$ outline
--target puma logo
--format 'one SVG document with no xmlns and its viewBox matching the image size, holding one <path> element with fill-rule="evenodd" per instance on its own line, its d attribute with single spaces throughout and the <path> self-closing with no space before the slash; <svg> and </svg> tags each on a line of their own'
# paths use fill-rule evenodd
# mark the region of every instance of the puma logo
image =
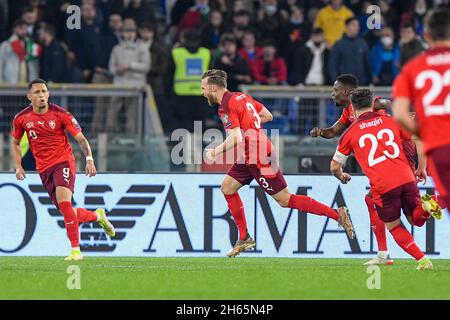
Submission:
<svg viewBox="0 0 450 320">
<path fill-rule="evenodd" d="M 38 121 L 38 124 L 42 125 L 43 127 L 45 122 L 43 121 Z"/>
</svg>

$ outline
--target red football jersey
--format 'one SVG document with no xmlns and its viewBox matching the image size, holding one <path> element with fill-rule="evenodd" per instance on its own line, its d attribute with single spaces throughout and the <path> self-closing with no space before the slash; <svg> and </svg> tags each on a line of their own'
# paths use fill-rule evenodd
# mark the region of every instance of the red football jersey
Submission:
<svg viewBox="0 0 450 320">
<path fill-rule="evenodd" d="M 416 112 L 419 134 L 423 142 L 425 152 L 446 145 L 450 145 L 450 48 L 434 48 L 426 51 L 417 57 L 408 62 L 402 69 L 395 81 L 393 87 L 393 99 L 402 97 L 410 99 Z"/>
<path fill-rule="evenodd" d="M 347 127 L 348 127 L 356 120 L 353 113 L 353 107 L 351 103 L 348 107 L 343 109 L 341 116 L 338 121 L 345 125 Z M 389 114 L 383 109 L 378 109 L 376 112 L 380 114 Z M 372 105 L 372 110 L 373 108 L 373 103 Z M 372 101 L 375 102 L 375 101 L 376 100 Z"/>
<path fill-rule="evenodd" d="M 75 162 L 71 147 L 68 142 L 68 138 L 65 129 L 73 136 L 81 132 L 81 128 L 75 118 L 68 112 L 55 104 L 49 103 L 49 108 L 47 112 L 43 114 L 38 114 L 34 112 L 32 106 L 27 107 L 15 116 L 11 133 L 14 138 L 20 140 L 26 131 L 31 151 L 36 161 L 37 171 L 41 173 L 52 166 L 65 161 Z"/>
<path fill-rule="evenodd" d="M 372 193 L 379 196 L 401 185 L 411 182 L 415 182 L 415 178 L 408 162 L 404 154 L 402 146 L 402 140 L 409 138 L 400 130 L 394 119 L 386 115 L 381 115 L 375 112 L 367 112 L 360 116 L 344 133 L 341 137 L 335 154 L 333 160 L 343 164 L 352 152 L 370 182 Z"/>
<path fill-rule="evenodd" d="M 223 96 L 222 101 L 218 110 L 219 116 L 223 123 L 225 130 L 229 130 L 236 127 L 240 127 L 243 132 L 244 139 L 245 163 L 248 164 L 262 166 L 268 165 L 270 160 L 269 158 L 273 151 L 273 147 L 269 139 L 263 131 L 259 113 L 264 107 L 261 103 L 255 100 L 249 95 L 239 92 L 231 92 L 227 91 Z"/>
</svg>

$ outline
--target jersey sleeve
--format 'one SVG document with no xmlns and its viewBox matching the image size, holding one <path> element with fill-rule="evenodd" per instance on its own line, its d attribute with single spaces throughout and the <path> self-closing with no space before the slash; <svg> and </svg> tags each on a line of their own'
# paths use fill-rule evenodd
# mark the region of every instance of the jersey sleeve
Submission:
<svg viewBox="0 0 450 320">
<path fill-rule="evenodd" d="M 349 112 L 347 108 L 345 108 L 342 113 L 340 118 L 337 120 L 346 126 L 347 127 L 349 127 L 351 125 L 351 121 L 349 117 Z"/>
<path fill-rule="evenodd" d="M 411 140 L 412 138 L 412 134 L 404 128 L 402 127 L 399 128 L 400 134 L 400 136 L 402 140 Z"/>
<path fill-rule="evenodd" d="M 228 112 L 226 114 L 227 118 L 224 122 L 224 126 L 227 131 L 236 127 L 240 127 L 241 126 L 239 114 L 238 107 L 239 102 L 231 101 L 230 100 L 228 108 Z"/>
<path fill-rule="evenodd" d="M 396 78 L 393 85 L 392 94 L 393 99 L 400 98 L 398 97 L 403 97 L 411 99 L 412 98 L 412 94 L 410 78 L 409 73 L 409 68 L 405 67 L 404 67 L 400 73 Z"/>
<path fill-rule="evenodd" d="M 253 99 L 255 107 L 255 109 L 257 112 L 257 113 L 261 112 L 261 111 L 264 107 L 264 105 L 258 101 L 254 99 Z"/>
<path fill-rule="evenodd" d="M 339 140 L 339 142 L 335 153 L 333 157 L 333 160 L 339 163 L 344 164 L 345 164 L 348 158 L 352 152 L 353 151 L 351 145 L 351 138 L 349 134 L 345 132 L 344 133 Z"/>
<path fill-rule="evenodd" d="M 80 132 L 81 132 L 81 128 L 74 116 L 68 112 L 64 113 L 62 113 L 60 114 L 61 120 L 65 129 L 73 136 L 74 136 Z"/>
<path fill-rule="evenodd" d="M 13 120 L 12 125 L 11 134 L 15 139 L 20 140 L 22 137 L 24 133 L 24 130 L 21 124 L 20 118 L 16 116 Z"/>
</svg>

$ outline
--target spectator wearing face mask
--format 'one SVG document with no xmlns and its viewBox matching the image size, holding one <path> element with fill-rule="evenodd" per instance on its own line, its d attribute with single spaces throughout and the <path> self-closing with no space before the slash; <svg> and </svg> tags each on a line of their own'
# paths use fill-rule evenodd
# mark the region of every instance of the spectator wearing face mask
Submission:
<svg viewBox="0 0 450 320">
<path fill-rule="evenodd" d="M 262 9 L 258 13 L 257 24 L 260 37 L 259 38 L 263 41 L 273 41 L 273 39 L 280 39 L 280 36 L 283 30 L 284 21 L 282 17 L 281 12 L 278 8 L 278 0 L 264 0 L 263 2 Z M 278 45 L 279 41 L 275 44 Z"/>
<path fill-rule="evenodd" d="M 415 0 L 411 5 L 410 10 L 404 13 L 401 17 L 401 28 L 405 24 L 411 24 L 415 27 L 415 31 L 418 35 L 423 36 L 424 28 L 424 18 L 427 12 L 427 2 L 424 0 Z"/>
<path fill-rule="evenodd" d="M 294 85 L 302 84 L 309 85 L 324 85 L 328 83 L 326 72 L 327 68 L 329 52 L 324 39 L 323 32 L 320 28 L 315 28 L 306 44 L 294 51 L 293 56 L 294 57 L 292 66 L 288 65 L 289 75 L 289 84 Z"/>
<path fill-rule="evenodd" d="M 372 75 L 372 80 L 373 84 L 383 86 L 390 86 L 397 75 L 400 67 L 400 46 L 395 42 L 393 30 L 389 27 L 386 27 L 381 30 L 379 42 L 371 49 L 370 56 Z"/>
<path fill-rule="evenodd" d="M 400 43 L 400 62 L 401 66 L 405 65 L 410 59 L 416 56 L 425 50 L 425 46 L 423 42 L 417 35 L 415 32 L 414 26 L 410 24 L 404 24 L 401 30 Z"/>
</svg>

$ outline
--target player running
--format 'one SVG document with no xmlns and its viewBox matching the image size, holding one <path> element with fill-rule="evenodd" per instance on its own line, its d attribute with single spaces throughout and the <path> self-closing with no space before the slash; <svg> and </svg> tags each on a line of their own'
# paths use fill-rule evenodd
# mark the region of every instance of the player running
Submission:
<svg viewBox="0 0 450 320">
<path fill-rule="evenodd" d="M 21 163 L 20 141 L 25 131 L 30 143 L 30 149 L 36 161 L 36 166 L 42 182 L 52 201 L 63 215 L 67 234 L 71 244 L 71 254 L 64 260 L 79 260 L 83 259 L 79 246 L 79 223 L 98 221 L 101 226 L 110 237 L 114 237 L 115 233 L 114 227 L 108 220 L 104 209 L 99 208 L 94 213 L 83 208 L 73 208 L 71 202 L 74 189 L 76 169 L 74 156 L 65 131 L 69 132 L 79 144 L 82 151 L 86 158 L 86 174 L 90 177 L 97 175 L 89 143 L 81 131 L 81 128 L 74 117 L 68 112 L 59 106 L 48 102 L 49 94 L 47 83 L 40 78 L 29 82 L 27 98 L 32 103 L 15 116 L 11 133 L 13 137 L 11 148 L 16 167 L 16 178 L 21 181 L 27 177 Z"/>
<path fill-rule="evenodd" d="M 334 84 L 331 96 L 337 106 L 343 107 L 342 115 L 334 125 L 328 128 L 320 128 L 316 127 L 311 130 L 310 135 L 313 137 L 322 137 L 328 139 L 338 136 L 355 121 L 353 113 L 353 108 L 350 101 L 350 93 L 358 87 L 358 80 L 354 75 L 348 74 L 343 74 L 338 77 Z M 369 214 L 372 229 L 375 235 L 378 247 L 378 256 L 365 263 L 365 265 L 391 265 L 395 262 L 390 258 L 387 246 L 385 227 L 383 222 L 378 216 L 370 191 L 365 197 L 365 202 L 367 206 Z M 374 103 L 374 109 L 383 112 L 382 108 L 384 107 L 378 99 Z"/>
<path fill-rule="evenodd" d="M 307 196 L 291 194 L 288 190 L 286 182 L 281 171 L 273 159 L 275 152 L 274 147 L 262 129 L 262 124 L 272 120 L 272 114 L 260 103 L 248 95 L 240 92 L 231 92 L 227 90 L 227 75 L 223 70 L 212 70 L 206 72 L 202 77 L 202 95 L 208 100 L 209 106 L 219 104 L 219 115 L 227 132 L 228 136 L 224 142 L 213 149 L 206 149 L 206 156 L 209 161 L 239 145 L 244 145 L 245 153 L 243 159 L 238 159 L 228 172 L 220 186 L 239 231 L 239 239 L 227 255 L 232 258 L 244 251 L 255 247 L 255 242 L 248 232 L 243 203 L 237 191 L 244 185 L 250 184 L 253 179 L 284 208 L 291 208 L 319 215 L 324 215 L 337 221 L 346 231 L 349 238 L 354 239 L 354 230 L 346 207 L 341 207 L 335 210 Z"/>
<path fill-rule="evenodd" d="M 450 149 L 450 10 L 446 8 L 432 9 L 427 15 L 425 21 L 425 36 L 430 48 L 422 54 L 408 62 L 402 69 L 395 81 L 393 87 L 394 102 L 393 106 L 394 116 L 402 125 L 412 133 L 417 135 L 423 140 L 424 150 L 429 160 L 429 170 L 437 189 L 446 202 L 446 207 L 450 206 L 450 163 L 449 159 Z M 412 103 L 416 112 L 416 121 L 408 116 Z"/>
<path fill-rule="evenodd" d="M 337 150 L 331 163 L 331 170 L 334 176 L 345 184 L 349 182 L 351 177 L 348 173 L 344 173 L 342 169 L 349 155 L 353 153 L 359 164 L 370 181 L 372 195 L 379 216 L 384 223 L 398 245 L 418 261 L 418 269 L 432 269 L 432 263 L 422 252 L 415 243 L 413 237 L 402 225 L 400 219 L 402 209 L 411 225 L 422 226 L 431 215 L 435 215 L 440 209 L 437 203 L 432 199 L 422 197 L 422 203 L 414 175 L 405 156 L 401 141 L 409 138 L 398 126 L 392 117 L 374 112 L 372 108 L 372 92 L 367 89 L 356 89 L 350 94 L 356 121 L 348 128 L 340 138 Z"/>
</svg>

